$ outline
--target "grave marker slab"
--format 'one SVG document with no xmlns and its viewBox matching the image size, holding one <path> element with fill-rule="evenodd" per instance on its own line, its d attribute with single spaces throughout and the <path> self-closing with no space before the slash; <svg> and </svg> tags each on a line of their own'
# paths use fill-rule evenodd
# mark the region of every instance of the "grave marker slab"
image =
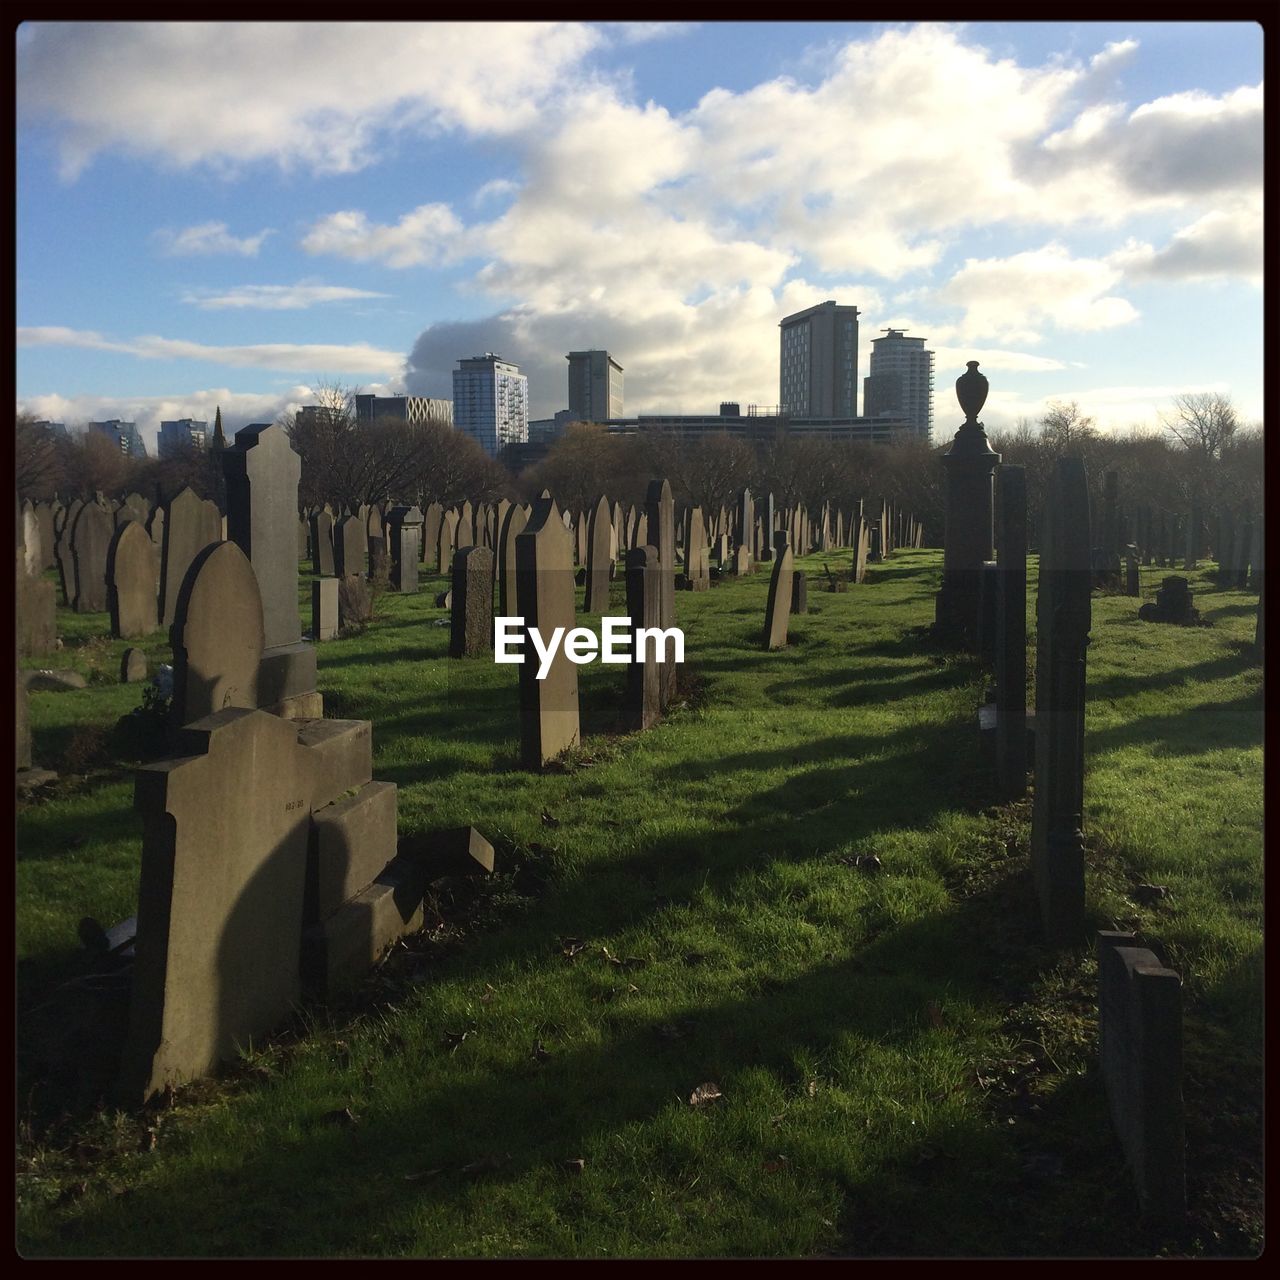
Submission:
<svg viewBox="0 0 1280 1280">
<path fill-rule="evenodd" d="M 794 568 L 794 560 L 787 534 L 779 531 L 774 537 L 775 560 L 769 587 L 762 641 L 764 649 L 771 650 L 786 647 Z"/>
<path fill-rule="evenodd" d="M 158 567 L 154 547 L 144 525 L 138 520 L 129 520 L 117 528 L 109 548 L 107 571 L 108 583 L 108 604 L 111 620 L 111 635 L 117 638 L 134 638 L 148 635 L 159 629 L 158 600 Z"/>
<path fill-rule="evenodd" d="M 452 568 L 452 597 L 449 657 L 456 658 L 485 656 L 493 652 L 493 552 L 485 546 L 471 546 L 456 550 Z"/>
</svg>

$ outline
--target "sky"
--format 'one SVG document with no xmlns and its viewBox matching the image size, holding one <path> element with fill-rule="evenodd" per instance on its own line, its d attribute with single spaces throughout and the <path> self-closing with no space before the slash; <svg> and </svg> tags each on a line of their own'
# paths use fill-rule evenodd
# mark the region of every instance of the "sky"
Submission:
<svg viewBox="0 0 1280 1280">
<path fill-rule="evenodd" d="M 1250 422 L 1262 417 L 1262 28 L 1250 23 L 495 23 L 27 23 L 17 28 L 17 408 L 73 426 L 104 417 L 136 420 L 151 446 L 161 419 L 222 415 L 229 430 L 310 404 L 319 385 L 449 397 L 456 360 L 493 350 L 528 374 L 532 418 L 567 407 L 567 351 L 603 347 L 624 367 L 625 413 L 715 413 L 721 400 L 777 404 L 780 319 L 826 298 L 859 307 L 861 378 L 881 328 L 904 328 L 935 351 L 934 443 L 943 444 L 962 419 L 951 386 L 974 358 L 992 387 L 982 418 L 990 431 L 1039 417 L 1049 401 L 1074 401 L 1106 431 L 1155 426 L 1179 391 L 1225 391 Z"/>
</svg>

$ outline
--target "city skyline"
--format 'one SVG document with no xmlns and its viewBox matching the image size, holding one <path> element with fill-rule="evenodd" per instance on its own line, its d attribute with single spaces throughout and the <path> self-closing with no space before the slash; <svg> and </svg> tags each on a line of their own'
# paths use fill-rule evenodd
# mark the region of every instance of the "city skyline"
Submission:
<svg viewBox="0 0 1280 1280">
<path fill-rule="evenodd" d="M 51 421 L 136 420 L 152 451 L 160 420 L 211 420 L 219 403 L 229 431 L 309 403 L 321 378 L 371 393 L 450 398 L 452 368 L 476 352 L 499 351 L 529 377 L 529 417 L 543 419 L 566 407 L 565 352 L 608 349 L 626 367 L 627 413 L 707 413 L 724 400 L 771 405 L 778 398 L 778 321 L 829 299 L 857 308 L 870 335 L 890 327 L 924 337 L 935 354 L 934 443 L 958 421 L 949 386 L 977 358 L 993 387 L 983 418 L 995 429 L 1073 398 L 1107 430 L 1150 424 L 1178 391 L 1225 390 L 1249 421 L 1261 416 L 1261 28 L 1249 23 L 1092 23 L 998 24 L 719 23 L 711 24 L 26 24 L 18 29 L 18 406 Z M 341 69 L 369 58 L 381 74 L 355 84 Z M 861 343 L 855 386 L 868 375 L 869 342 Z"/>
</svg>

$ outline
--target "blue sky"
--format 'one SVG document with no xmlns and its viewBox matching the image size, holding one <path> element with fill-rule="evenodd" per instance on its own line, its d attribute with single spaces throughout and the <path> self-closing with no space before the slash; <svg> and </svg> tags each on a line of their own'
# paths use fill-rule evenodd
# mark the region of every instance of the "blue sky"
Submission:
<svg viewBox="0 0 1280 1280">
<path fill-rule="evenodd" d="M 307 404 L 318 381 L 447 396 L 456 359 L 493 349 L 528 372 L 534 417 L 565 407 L 567 350 L 604 346 L 624 365 L 626 412 L 712 412 L 723 398 L 768 405 L 778 400 L 778 319 L 828 297 L 860 307 L 863 370 L 877 331 L 892 324 L 929 339 L 936 356 L 935 441 L 960 419 L 949 386 L 973 357 L 990 379 L 989 428 L 1037 417 L 1050 399 L 1074 399 L 1107 430 L 1154 424 L 1179 390 L 1227 391 L 1249 420 L 1262 414 L 1262 29 L 1249 23 L 850 24 L 493 23 L 473 24 L 28 24 L 18 29 L 18 407 L 73 424 L 101 417 L 135 418 L 150 437 L 161 418 L 222 414 L 232 428 Z"/>
</svg>

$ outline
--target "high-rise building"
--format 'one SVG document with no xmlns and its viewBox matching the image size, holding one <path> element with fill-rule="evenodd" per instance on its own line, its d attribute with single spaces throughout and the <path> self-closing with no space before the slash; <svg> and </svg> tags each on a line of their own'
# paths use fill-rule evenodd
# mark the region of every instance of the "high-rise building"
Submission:
<svg viewBox="0 0 1280 1280">
<path fill-rule="evenodd" d="M 392 396 L 367 395 L 355 395 L 355 413 L 357 422 L 370 422 L 377 418 L 389 418 L 417 425 L 432 423 L 451 426 L 453 422 L 453 403 L 447 399 L 400 395 Z"/>
<path fill-rule="evenodd" d="M 158 457 L 165 458 L 174 456 L 192 448 L 202 450 L 206 448 L 208 439 L 208 425 L 206 421 L 188 419 L 161 421 L 157 445 Z"/>
<path fill-rule="evenodd" d="M 864 384 L 864 413 L 869 417 L 890 416 L 908 419 L 917 434 L 927 440 L 931 438 L 934 351 L 925 349 L 925 338 L 907 337 L 904 330 L 889 328 L 883 331 L 886 336 L 873 339 L 869 375 Z"/>
<path fill-rule="evenodd" d="M 608 419 L 621 417 L 623 412 L 623 369 L 605 350 L 571 351 L 566 358 L 569 362 L 568 375 L 568 402 L 570 415 L 575 421 L 602 422 Z"/>
<path fill-rule="evenodd" d="M 103 435 L 117 445 L 121 452 L 129 456 L 143 458 L 148 456 L 144 442 L 134 421 L 107 420 L 99 422 L 94 421 L 88 422 L 88 428 Z"/>
<path fill-rule="evenodd" d="M 468 433 L 479 442 L 489 456 L 496 456 L 507 444 L 528 442 L 528 400 L 527 377 L 520 373 L 518 366 L 493 353 L 459 360 L 459 368 L 453 371 L 453 410 L 455 427 Z"/>
<path fill-rule="evenodd" d="M 858 308 L 830 300 L 784 318 L 781 322 L 780 373 L 780 399 L 782 411 L 794 417 L 811 419 L 857 417 Z"/>
</svg>

